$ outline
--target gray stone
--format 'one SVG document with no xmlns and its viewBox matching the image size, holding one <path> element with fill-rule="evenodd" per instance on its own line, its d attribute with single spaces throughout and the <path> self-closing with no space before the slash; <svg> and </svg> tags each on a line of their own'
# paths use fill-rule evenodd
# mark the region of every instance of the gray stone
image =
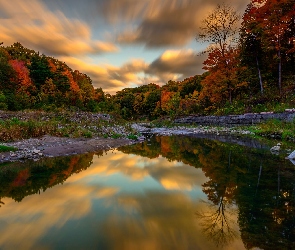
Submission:
<svg viewBox="0 0 295 250">
<path fill-rule="evenodd" d="M 240 115 L 220 116 L 189 116 L 177 119 L 173 122 L 180 124 L 191 124 L 223 126 L 229 125 L 233 126 L 240 125 L 249 125 L 258 124 L 266 121 L 271 119 L 275 119 L 283 121 L 290 122 L 294 121 L 295 117 L 295 112 L 291 111 L 280 113 L 267 112 L 263 112 L 259 114 L 255 113 L 248 113 Z"/>
</svg>

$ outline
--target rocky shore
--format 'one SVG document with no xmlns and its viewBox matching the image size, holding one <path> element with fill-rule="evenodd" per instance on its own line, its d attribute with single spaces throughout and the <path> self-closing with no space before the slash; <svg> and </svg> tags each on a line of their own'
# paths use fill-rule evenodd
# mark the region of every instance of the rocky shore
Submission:
<svg viewBox="0 0 295 250">
<path fill-rule="evenodd" d="M 89 152 L 93 152 L 101 150 L 109 150 L 118 147 L 128 145 L 139 142 L 139 140 L 119 139 L 110 139 L 98 138 L 100 137 L 90 139 L 86 138 L 69 138 L 48 136 L 44 136 L 40 138 L 35 138 L 23 140 L 15 142 L 6 143 L 2 143 L 2 145 L 9 146 L 13 147 L 17 149 L 16 151 L 6 152 L 0 152 L 0 163 L 15 161 L 21 161 L 29 159 L 38 160 L 44 157 L 53 157 L 70 155 L 81 154 Z M 142 141 L 143 137 L 140 138 Z"/>
<path fill-rule="evenodd" d="M 223 134 L 232 135 L 248 135 L 253 134 L 253 133 L 247 130 L 242 129 L 238 127 L 218 127 L 204 126 L 200 125 L 196 127 L 191 127 L 176 126 L 169 128 L 165 127 L 157 128 L 153 128 L 149 127 L 149 124 L 143 123 L 139 123 L 137 124 L 133 124 L 131 127 L 135 130 L 141 133 L 148 133 L 158 135 L 186 135 L 207 134 L 212 134 L 219 135 Z"/>
<path fill-rule="evenodd" d="M 239 126 L 226 126 L 214 127 L 200 124 L 193 127 L 187 127 L 176 125 L 173 127 L 154 127 L 149 123 L 139 123 L 127 124 L 123 126 L 110 123 L 105 126 L 101 126 L 100 129 L 105 129 L 112 130 L 113 135 L 121 135 L 116 139 L 109 137 L 105 138 L 97 135 L 90 138 L 77 138 L 54 136 L 47 135 L 40 137 L 20 140 L 12 142 L 1 143 L 1 145 L 14 147 L 17 151 L 5 152 L 0 152 L 0 163 L 12 161 L 20 161 L 28 159 L 37 160 L 44 157 L 53 157 L 80 154 L 89 152 L 93 152 L 101 150 L 107 150 L 121 146 L 133 144 L 145 140 L 145 135 L 150 134 L 167 136 L 174 135 L 182 135 L 226 141 L 230 138 L 233 143 L 244 145 L 255 146 L 253 140 L 248 141 L 237 139 L 243 135 L 253 135 L 253 133 Z M 52 114 L 33 112 L 18 113 L 8 112 L 0 112 L 0 120 L 5 120 L 15 118 L 17 114 L 17 119 L 22 120 L 37 119 L 37 120 L 52 119 Z M 86 113 L 81 112 L 69 115 L 67 119 L 76 124 L 86 120 L 91 120 L 95 125 L 98 120 L 110 121 L 111 117 L 107 115 Z M 283 118 L 293 119 L 295 114 L 293 110 L 282 115 Z M 135 136 L 136 140 L 127 139 L 129 131 L 133 131 L 138 136 Z M 189 116 L 185 122 L 193 122 Z M 237 120 L 240 116 L 235 117 L 231 116 L 232 120 Z M 269 119 L 273 114 L 265 114 Z M 242 118 L 249 118 L 245 114 Z M 214 118 L 207 117 L 209 120 Z M 129 127 L 127 131 L 125 127 Z M 139 136 L 140 133 L 144 136 Z M 199 118 L 196 117 L 192 120 Z M 217 119 L 223 119 L 221 117 Z"/>
<path fill-rule="evenodd" d="M 149 124 L 143 123 L 141 124 L 135 123 L 130 126 L 135 131 L 144 135 L 139 137 L 135 140 L 132 140 L 124 138 L 115 139 L 98 137 L 92 138 L 79 138 L 57 137 L 48 135 L 38 138 L 25 139 L 18 141 L 5 143 L 1 143 L 2 145 L 16 148 L 16 151 L 6 152 L 0 152 L 0 163 L 14 161 L 22 161 L 28 159 L 37 160 L 44 157 L 53 157 L 71 155 L 80 154 L 88 152 L 93 152 L 101 150 L 106 150 L 136 143 L 145 140 L 145 134 L 163 135 L 167 136 L 174 135 L 185 135 L 189 136 L 204 135 L 214 135 L 219 136 L 220 134 L 233 135 L 246 135 L 252 132 L 233 128 L 218 128 L 202 126 L 199 126 L 195 128 L 176 127 L 170 128 L 149 128 Z"/>
</svg>

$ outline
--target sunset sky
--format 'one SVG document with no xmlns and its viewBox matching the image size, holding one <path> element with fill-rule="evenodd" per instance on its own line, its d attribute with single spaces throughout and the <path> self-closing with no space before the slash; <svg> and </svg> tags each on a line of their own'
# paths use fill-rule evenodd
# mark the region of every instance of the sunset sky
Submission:
<svg viewBox="0 0 295 250">
<path fill-rule="evenodd" d="M 89 75 L 92 79 L 95 87 L 102 87 L 105 92 L 113 93 L 127 87 L 134 87 L 152 82 L 159 84 L 165 83 L 169 80 L 181 80 L 187 77 L 202 73 L 202 63 L 205 57 L 198 54 L 208 45 L 195 42 L 195 37 L 201 22 L 220 1 L 215 0 L 84 0 L 0 0 L 0 42 L 4 42 L 4 47 L 20 41 L 24 46 L 65 62 L 71 67 Z M 228 0 L 226 2 L 243 14 L 249 0 Z"/>
</svg>

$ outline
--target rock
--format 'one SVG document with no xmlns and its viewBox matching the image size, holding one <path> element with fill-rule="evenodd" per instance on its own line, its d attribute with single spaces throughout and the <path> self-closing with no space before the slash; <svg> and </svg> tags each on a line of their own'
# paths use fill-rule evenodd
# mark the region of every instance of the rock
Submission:
<svg viewBox="0 0 295 250">
<path fill-rule="evenodd" d="M 280 150 L 281 143 L 279 143 L 275 146 L 273 146 L 270 150 L 270 151 L 275 152 L 281 151 Z"/>
<path fill-rule="evenodd" d="M 288 156 L 286 157 L 289 159 L 295 159 L 295 150 Z"/>
<path fill-rule="evenodd" d="M 289 109 L 284 112 L 280 113 L 266 112 L 261 112 L 260 114 L 254 113 L 247 113 L 242 115 L 220 116 L 190 116 L 179 118 L 174 120 L 175 123 L 186 124 L 193 124 L 214 125 L 218 125 L 222 126 L 231 125 L 244 125 L 257 124 L 265 121 L 271 119 L 277 119 L 282 121 L 291 122 L 295 119 L 295 109 Z"/>
</svg>

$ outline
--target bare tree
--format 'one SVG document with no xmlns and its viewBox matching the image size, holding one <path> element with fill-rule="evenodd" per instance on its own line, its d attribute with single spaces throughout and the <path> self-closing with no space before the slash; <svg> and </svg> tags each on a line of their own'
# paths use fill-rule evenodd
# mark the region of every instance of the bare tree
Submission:
<svg viewBox="0 0 295 250">
<path fill-rule="evenodd" d="M 219 48 L 220 52 L 224 55 L 227 48 L 234 40 L 238 32 L 238 27 L 240 16 L 232 7 L 228 5 L 223 4 L 216 6 L 218 7 L 212 11 L 202 22 L 202 26 L 200 27 L 200 31 L 196 38 L 197 41 L 208 42 L 214 45 Z"/>
</svg>

